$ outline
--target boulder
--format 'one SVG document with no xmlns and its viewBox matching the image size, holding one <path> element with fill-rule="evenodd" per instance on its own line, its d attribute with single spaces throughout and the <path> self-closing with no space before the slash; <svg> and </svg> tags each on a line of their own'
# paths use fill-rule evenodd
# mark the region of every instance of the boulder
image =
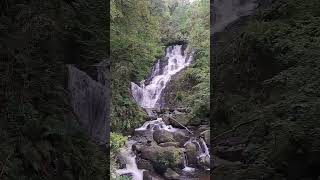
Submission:
<svg viewBox="0 0 320 180">
<path fill-rule="evenodd" d="M 144 171 L 143 174 L 143 180 L 156 180 L 154 179 L 158 180 L 162 180 L 164 179 L 160 177 L 160 176 L 153 172 L 149 171 Z"/>
<path fill-rule="evenodd" d="M 206 156 L 201 158 L 199 163 L 200 165 L 205 167 L 210 168 L 210 156 Z"/>
<path fill-rule="evenodd" d="M 163 121 L 166 125 L 170 124 L 169 118 L 167 114 L 162 115 L 161 117 Z"/>
<path fill-rule="evenodd" d="M 188 164 L 189 166 L 196 165 L 198 164 L 197 153 L 197 148 L 195 144 L 193 143 L 189 143 L 185 146 L 186 152 L 186 153 Z"/>
<path fill-rule="evenodd" d="M 170 168 L 168 168 L 164 174 L 164 176 L 166 179 L 173 180 L 178 180 L 180 176 L 180 175 Z"/>
<path fill-rule="evenodd" d="M 155 144 L 152 144 L 152 146 L 144 146 L 141 151 L 141 158 L 151 161 L 155 170 L 160 166 L 165 169 L 165 168 L 172 167 L 172 168 L 179 167 L 179 168 L 183 167 L 184 157 L 184 149 L 175 147 L 174 146 L 162 147 Z"/>
<path fill-rule="evenodd" d="M 174 140 L 172 133 L 168 131 L 160 129 L 159 129 L 155 131 L 154 130 L 153 137 L 153 138 L 158 144 L 168 142 L 173 142 Z"/>
<path fill-rule="evenodd" d="M 204 140 L 208 147 L 210 144 L 210 130 L 205 130 L 207 131 L 203 131 L 201 134 L 201 138 L 202 136 Z"/>
<path fill-rule="evenodd" d="M 149 160 L 138 158 L 137 161 L 137 165 L 138 169 L 143 169 L 151 171 L 154 171 L 152 164 Z"/>
<path fill-rule="evenodd" d="M 188 125 L 189 122 L 191 118 L 190 118 L 188 114 L 177 114 L 173 115 L 170 119 L 169 117 L 170 124 L 174 127 L 176 127 L 181 128 L 182 126 L 181 125 L 185 126 Z"/>
<path fill-rule="evenodd" d="M 160 143 L 159 146 L 163 147 L 167 147 L 171 146 L 178 147 L 180 146 L 180 143 L 178 142 L 167 142 L 163 143 Z"/>
<path fill-rule="evenodd" d="M 176 142 L 179 142 L 181 147 L 188 141 L 190 137 L 189 136 L 187 131 L 186 131 L 180 130 L 182 131 L 177 131 L 173 133 L 173 137 Z"/>
<path fill-rule="evenodd" d="M 134 144 L 132 146 L 132 150 L 137 152 L 141 152 L 141 149 L 143 145 L 139 143 Z"/>
</svg>

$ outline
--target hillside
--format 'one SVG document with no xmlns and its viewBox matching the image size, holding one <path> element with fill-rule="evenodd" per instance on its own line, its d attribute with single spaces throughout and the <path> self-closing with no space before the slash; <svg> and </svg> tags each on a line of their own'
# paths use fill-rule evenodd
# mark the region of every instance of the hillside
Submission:
<svg viewBox="0 0 320 180">
<path fill-rule="evenodd" d="M 267 9 L 260 9 L 253 16 L 243 17 L 231 24 L 222 31 L 215 34 L 212 39 L 214 55 L 212 64 L 214 64 L 213 73 L 211 111 L 212 134 L 211 139 L 212 151 L 215 169 L 211 172 L 215 180 L 223 179 L 287 179 L 291 180 L 302 179 L 319 179 L 320 160 L 319 131 L 320 124 L 319 119 L 319 76 L 320 54 L 319 48 L 320 44 L 319 37 L 319 12 L 320 6 L 319 1 L 281 0 L 270 3 Z"/>
</svg>

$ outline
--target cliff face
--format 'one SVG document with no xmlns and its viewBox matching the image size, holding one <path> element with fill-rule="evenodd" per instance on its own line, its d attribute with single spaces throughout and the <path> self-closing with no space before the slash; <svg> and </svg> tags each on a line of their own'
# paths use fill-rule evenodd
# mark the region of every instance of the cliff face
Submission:
<svg viewBox="0 0 320 180">
<path fill-rule="evenodd" d="M 220 179 L 270 179 L 317 179 L 320 174 L 314 170 L 320 168 L 320 162 L 319 158 L 320 153 L 319 138 L 319 93 L 318 88 L 320 75 L 319 71 L 320 63 L 319 49 L 320 41 L 316 37 L 320 34 L 318 27 L 320 13 L 314 9 L 320 8 L 318 1 L 312 1 L 304 2 L 296 0 L 288 1 L 273 1 L 269 9 L 255 16 L 243 17 L 234 22 L 221 31 L 214 34 L 212 39 L 213 47 L 212 70 L 213 74 L 211 104 L 211 122 L 213 126 L 211 142 L 213 149 L 214 162 L 213 179 Z"/>
</svg>

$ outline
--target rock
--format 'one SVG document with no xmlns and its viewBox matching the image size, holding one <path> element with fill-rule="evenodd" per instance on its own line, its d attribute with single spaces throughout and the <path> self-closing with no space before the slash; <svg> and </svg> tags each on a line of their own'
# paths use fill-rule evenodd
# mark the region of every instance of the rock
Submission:
<svg viewBox="0 0 320 180">
<path fill-rule="evenodd" d="M 200 125 L 198 128 L 198 132 L 203 132 L 207 130 L 210 130 L 210 126 L 206 125 Z"/>
<path fill-rule="evenodd" d="M 132 149 L 133 151 L 140 152 L 143 145 L 139 143 L 134 144 L 132 145 Z"/>
<path fill-rule="evenodd" d="M 181 125 L 185 126 L 189 123 L 190 119 L 189 115 L 187 114 L 176 114 L 171 118 L 169 118 L 170 124 L 174 127 L 175 127 L 181 128 L 182 126 Z"/>
<path fill-rule="evenodd" d="M 156 144 L 152 144 L 152 146 L 144 146 L 141 150 L 141 158 L 151 161 L 155 170 L 158 168 L 165 168 L 170 167 L 174 168 L 175 167 L 179 167 L 179 168 L 183 167 L 184 157 L 184 149 L 182 148 L 178 148 L 173 146 L 163 147 L 159 146 Z"/>
<path fill-rule="evenodd" d="M 201 134 L 201 138 L 202 136 L 205 142 L 209 147 L 210 143 L 210 130 L 205 130 L 207 131 L 203 131 Z"/>
<path fill-rule="evenodd" d="M 197 148 L 195 144 L 193 143 L 188 143 L 185 148 L 186 149 L 186 153 L 187 157 L 188 165 L 196 165 L 198 164 L 197 153 Z"/>
<path fill-rule="evenodd" d="M 138 169 L 143 169 L 147 170 L 154 171 L 152 164 L 149 160 L 139 158 L 138 160 L 137 158 L 137 165 Z"/>
<path fill-rule="evenodd" d="M 167 142 L 163 143 L 160 143 L 159 146 L 163 147 L 167 147 L 171 146 L 178 147 L 180 146 L 180 143 L 178 142 Z"/>
<path fill-rule="evenodd" d="M 168 115 L 165 114 L 161 116 L 161 117 L 163 121 L 166 125 L 170 124 L 169 118 Z"/>
<path fill-rule="evenodd" d="M 214 148 L 214 154 L 215 154 L 219 157 L 223 159 L 225 159 L 231 161 L 240 161 L 244 158 L 243 155 L 243 151 L 245 147 L 244 143 L 239 145 L 230 147 L 226 146 L 218 146 Z"/>
<path fill-rule="evenodd" d="M 206 166 L 204 167 L 210 168 L 210 156 L 206 156 L 202 158 L 201 157 L 199 164 L 202 166 Z"/>
<path fill-rule="evenodd" d="M 186 108 L 177 108 L 175 109 L 179 112 L 185 113 L 189 113 L 190 111 L 190 109 Z"/>
<path fill-rule="evenodd" d="M 163 130 L 159 129 L 159 130 L 154 131 L 153 136 L 153 138 L 158 144 L 166 142 L 173 142 L 174 140 L 172 133 L 165 130 Z"/>
<path fill-rule="evenodd" d="M 179 142 L 181 147 L 188 141 L 190 137 L 189 136 L 187 131 L 177 131 L 173 133 L 173 137 L 176 142 Z"/>
<path fill-rule="evenodd" d="M 164 176 L 166 179 L 173 180 L 178 180 L 180 176 L 179 174 L 174 171 L 170 168 L 169 167 L 165 173 L 164 172 Z"/>
<path fill-rule="evenodd" d="M 159 180 L 163 180 L 163 178 L 162 178 L 158 175 L 157 174 L 150 171 L 144 171 L 143 174 L 143 180 L 156 180 L 154 179 Z"/>
</svg>

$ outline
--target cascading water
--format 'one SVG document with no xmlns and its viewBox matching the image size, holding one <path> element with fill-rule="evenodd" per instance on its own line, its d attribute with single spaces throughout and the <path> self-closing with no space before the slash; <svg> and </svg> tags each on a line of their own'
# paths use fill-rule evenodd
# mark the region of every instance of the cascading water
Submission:
<svg viewBox="0 0 320 180">
<path fill-rule="evenodd" d="M 191 64 L 192 59 L 192 55 L 188 56 L 184 51 L 182 45 L 174 45 L 176 46 L 171 46 L 166 49 L 166 58 L 168 58 L 167 66 L 163 67 L 161 66 L 161 62 L 159 59 L 155 65 L 154 65 L 152 73 L 150 78 L 151 80 L 149 84 L 145 84 L 145 80 L 140 82 L 140 86 L 132 82 L 131 83 L 131 88 L 132 94 L 135 100 L 141 107 L 146 108 L 155 108 L 160 104 L 157 104 L 162 92 L 165 88 L 167 84 L 175 74 Z"/>
<path fill-rule="evenodd" d="M 119 169 L 115 172 L 120 175 L 125 175 L 129 174 L 132 176 L 133 180 L 142 180 L 143 178 L 143 170 L 138 169 L 136 161 L 136 155 L 133 153 L 132 148 L 133 144 L 136 143 L 135 141 L 131 140 L 127 142 L 126 147 L 121 149 L 120 151 L 120 155 L 119 155 L 123 162 L 124 161 L 126 165 L 126 168 L 124 169 Z"/>
<path fill-rule="evenodd" d="M 153 67 L 149 78 L 140 82 L 140 86 L 132 82 L 131 87 L 132 95 L 138 105 L 145 109 L 148 112 L 149 116 L 154 116 L 153 110 L 160 107 L 159 101 L 162 95 L 162 93 L 169 81 L 171 80 L 172 76 L 191 64 L 192 60 L 192 56 L 193 52 L 189 54 L 187 49 L 184 49 L 182 45 L 175 45 L 166 48 L 166 54 L 165 58 L 158 60 Z M 136 142 L 130 140 L 126 148 L 119 153 L 119 157 L 124 157 L 126 166 L 126 168 L 117 170 L 117 174 L 122 175 L 126 174 L 130 174 L 134 180 L 143 180 L 143 170 L 137 168 L 136 159 L 136 155 L 132 151 L 132 145 Z M 163 130 L 167 131 L 171 133 L 175 133 L 181 131 L 185 131 L 182 126 L 182 129 L 173 127 L 165 123 L 162 118 L 156 117 L 156 120 L 151 120 L 146 122 L 139 128 L 135 129 L 135 133 L 149 141 L 153 141 L 153 132 L 157 130 Z M 199 161 L 205 157 L 210 157 L 208 149 L 204 141 L 198 138 L 198 139 L 193 137 L 187 142 L 198 143 L 198 157 Z M 182 171 L 190 173 L 194 173 L 197 169 L 188 166 L 188 159 L 186 153 L 184 153 L 184 167 Z M 181 179 L 189 179 L 186 177 L 181 177 Z"/>
</svg>

